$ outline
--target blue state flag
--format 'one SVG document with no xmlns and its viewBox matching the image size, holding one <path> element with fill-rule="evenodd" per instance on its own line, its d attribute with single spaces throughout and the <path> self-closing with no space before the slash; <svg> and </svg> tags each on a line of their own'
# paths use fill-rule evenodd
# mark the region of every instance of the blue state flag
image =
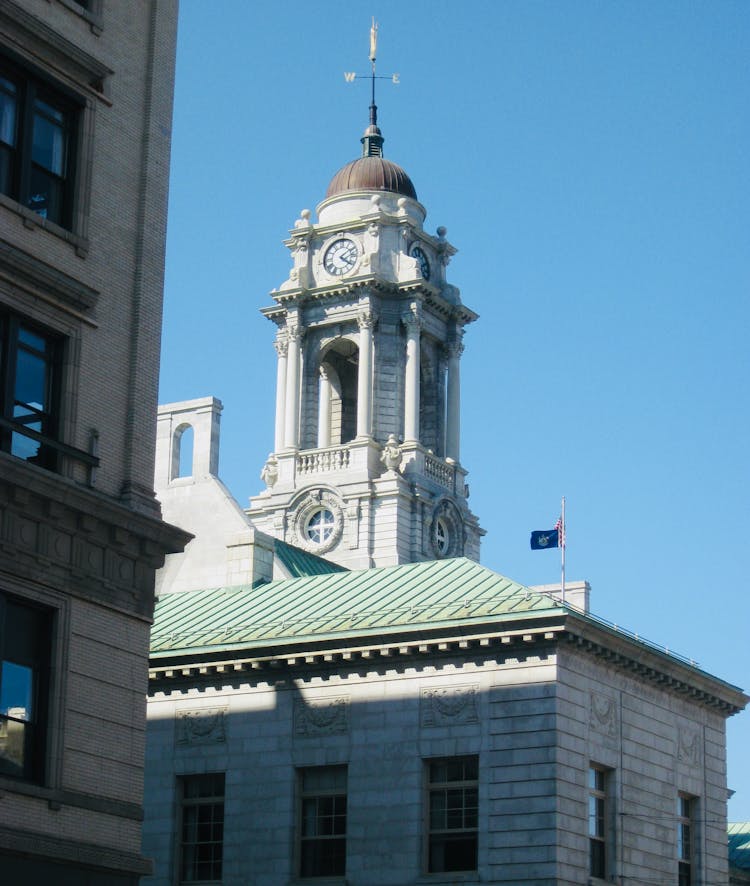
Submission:
<svg viewBox="0 0 750 886">
<path fill-rule="evenodd" d="M 531 550 L 541 550 L 549 548 L 556 548 L 560 546 L 560 532 L 558 528 L 550 530 L 537 530 L 531 532 L 530 543 Z"/>
</svg>

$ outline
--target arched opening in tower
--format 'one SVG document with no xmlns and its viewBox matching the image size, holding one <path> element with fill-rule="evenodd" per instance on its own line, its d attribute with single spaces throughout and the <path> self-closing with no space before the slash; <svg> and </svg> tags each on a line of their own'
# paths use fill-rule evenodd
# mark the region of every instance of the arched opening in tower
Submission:
<svg viewBox="0 0 750 886">
<path fill-rule="evenodd" d="M 344 338 L 337 340 L 326 349 L 320 360 L 318 435 L 318 447 L 345 445 L 357 436 L 357 402 L 359 351 L 356 343 Z"/>
<path fill-rule="evenodd" d="M 420 357 L 420 367 L 419 434 L 421 444 L 438 456 L 443 456 L 444 452 L 444 387 L 440 363 L 436 355 L 430 353 L 430 348 L 423 346 Z"/>
</svg>

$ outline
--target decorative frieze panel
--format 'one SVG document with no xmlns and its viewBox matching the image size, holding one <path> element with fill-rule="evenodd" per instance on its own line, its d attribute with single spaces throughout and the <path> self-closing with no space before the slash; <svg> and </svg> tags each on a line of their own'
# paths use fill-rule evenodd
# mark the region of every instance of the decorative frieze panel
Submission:
<svg viewBox="0 0 750 886">
<path fill-rule="evenodd" d="M 190 746 L 223 743 L 226 739 L 226 708 L 207 708 L 190 711 L 178 711 L 176 717 L 175 742 L 177 746 Z"/>
<path fill-rule="evenodd" d="M 615 698 L 596 692 L 590 692 L 590 710 L 589 723 L 592 730 L 611 738 L 617 737 L 619 731 L 618 726 L 618 712 Z"/>
<path fill-rule="evenodd" d="M 474 723 L 478 722 L 477 696 L 479 691 L 479 686 L 475 684 L 458 686 L 422 688 L 420 694 L 420 723 L 422 727 L 450 726 Z"/>
<path fill-rule="evenodd" d="M 310 737 L 343 734 L 349 732 L 349 709 L 350 699 L 346 696 L 336 696 L 317 699 L 304 699 L 300 697 L 295 698 L 294 707 L 294 735 L 298 737 Z"/>
<path fill-rule="evenodd" d="M 700 734 L 697 730 L 685 727 L 686 728 L 678 728 L 677 743 L 677 757 L 680 762 L 695 766 L 699 765 L 702 757 L 701 750 L 701 738 Z"/>
</svg>

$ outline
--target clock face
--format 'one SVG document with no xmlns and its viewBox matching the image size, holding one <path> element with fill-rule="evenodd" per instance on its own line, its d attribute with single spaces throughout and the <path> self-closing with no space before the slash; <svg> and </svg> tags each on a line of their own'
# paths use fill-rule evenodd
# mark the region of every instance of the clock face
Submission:
<svg viewBox="0 0 750 886">
<path fill-rule="evenodd" d="M 357 261 L 359 253 L 357 246 L 351 239 L 345 238 L 339 238 L 332 243 L 328 248 L 324 256 L 323 265 L 326 271 L 333 276 L 341 276 L 352 270 Z"/>
<path fill-rule="evenodd" d="M 421 273 L 424 280 L 429 280 L 430 276 L 430 263 L 425 253 L 421 247 L 417 245 L 411 247 L 409 254 L 418 261 Z"/>
</svg>

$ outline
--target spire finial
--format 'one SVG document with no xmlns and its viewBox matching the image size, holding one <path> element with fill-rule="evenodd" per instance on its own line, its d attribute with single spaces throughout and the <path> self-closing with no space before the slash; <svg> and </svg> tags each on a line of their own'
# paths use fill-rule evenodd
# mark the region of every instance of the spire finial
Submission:
<svg viewBox="0 0 750 886">
<path fill-rule="evenodd" d="M 371 63 L 370 77 L 371 81 L 371 99 L 369 124 L 361 140 L 363 147 L 363 156 L 383 156 L 382 146 L 384 139 L 377 123 L 377 107 L 375 101 L 375 79 L 387 79 L 396 84 L 400 82 L 398 73 L 385 76 L 376 74 L 377 40 L 379 26 L 373 16 L 370 31 L 370 40 L 369 59 Z M 353 82 L 359 77 L 367 76 L 353 72 L 345 72 L 344 76 L 347 83 Z"/>
<path fill-rule="evenodd" d="M 363 147 L 363 156 L 382 156 L 382 147 L 384 140 L 380 130 L 377 125 L 377 107 L 375 101 L 375 89 L 378 25 L 373 16 L 370 32 L 370 44 L 369 59 L 371 63 L 371 101 L 369 109 L 369 125 L 361 139 Z"/>
</svg>

